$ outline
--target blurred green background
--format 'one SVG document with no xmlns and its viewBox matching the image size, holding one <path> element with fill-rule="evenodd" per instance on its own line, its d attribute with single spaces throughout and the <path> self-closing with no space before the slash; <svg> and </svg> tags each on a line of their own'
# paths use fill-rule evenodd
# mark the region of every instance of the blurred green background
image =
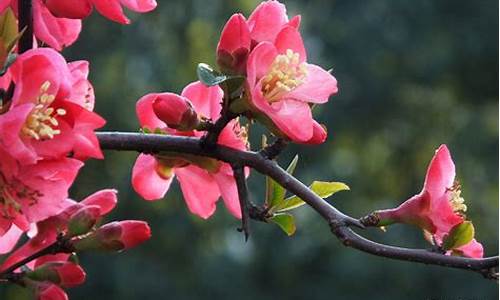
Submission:
<svg viewBox="0 0 500 300">
<path fill-rule="evenodd" d="M 437 147 L 445 142 L 453 154 L 471 219 L 488 256 L 498 252 L 498 1 L 375 0 L 307 1 L 286 1 L 290 16 L 300 13 L 303 18 L 302 30 L 311 62 L 333 69 L 341 92 L 315 111 L 317 119 L 329 127 L 329 142 L 317 147 L 290 147 L 279 161 L 286 165 L 296 152 L 301 156 L 296 176 L 306 184 L 315 179 L 344 181 L 353 191 L 339 193 L 330 199 L 339 209 L 355 216 L 361 216 L 375 209 L 393 207 L 420 190 L 428 163 Z M 221 205 L 211 220 L 203 221 L 189 213 L 175 184 L 165 199 L 155 202 L 142 201 L 130 187 L 130 170 L 137 154 L 108 152 L 104 161 L 89 161 L 72 190 L 72 197 L 79 199 L 101 188 L 116 187 L 119 191 L 119 205 L 109 219 L 145 219 L 151 224 L 154 238 L 142 246 L 120 255 L 83 254 L 81 258 L 89 277 L 85 285 L 68 291 L 72 299 L 338 299 L 497 299 L 498 285 L 470 272 L 389 260 L 345 248 L 331 235 L 325 222 L 307 207 L 295 211 L 299 231 L 289 239 L 276 226 L 252 223 L 252 237 L 247 244 L 236 230 L 239 224 Z M 96 110 L 108 120 L 106 130 L 138 130 L 134 109 L 138 97 L 152 91 L 180 91 L 187 83 L 196 80 L 195 67 L 198 62 L 212 63 L 220 30 L 232 13 L 239 11 L 248 15 L 259 2 L 251 0 L 186 0 L 160 1 L 157 11 L 144 15 L 130 15 L 134 21 L 130 26 L 115 25 L 96 14 L 85 21 L 81 39 L 64 53 L 69 60 L 86 59 L 91 62 L 91 77 L 97 96 Z M 393 225 L 386 234 L 373 229 L 366 232 L 366 236 L 385 243 L 413 247 L 429 247 L 418 229 Z M 251 197 L 256 201 L 262 200 L 264 178 L 254 172 L 250 178 Z M 1 286 L 0 299 L 23 299 L 18 288 Z M 257 148 L 261 130 L 252 131 L 253 148 Z"/>
</svg>

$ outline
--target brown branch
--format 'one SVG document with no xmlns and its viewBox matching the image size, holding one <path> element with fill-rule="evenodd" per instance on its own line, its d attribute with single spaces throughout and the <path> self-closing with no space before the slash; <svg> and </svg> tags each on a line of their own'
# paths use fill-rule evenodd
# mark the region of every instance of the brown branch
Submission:
<svg viewBox="0 0 500 300">
<path fill-rule="evenodd" d="M 479 259 L 475 259 L 445 255 L 424 250 L 395 247 L 376 243 L 364 238 L 352 231 L 349 227 L 365 228 L 358 220 L 342 213 L 318 196 L 302 183 L 284 170 L 275 162 L 256 152 L 248 151 L 241 151 L 218 145 L 208 148 L 202 146 L 199 138 L 136 133 L 100 132 L 97 135 L 102 148 L 107 150 L 132 151 L 151 153 L 158 153 L 163 151 L 185 153 L 215 158 L 233 165 L 250 167 L 262 174 L 269 176 L 289 191 L 302 199 L 325 219 L 331 227 L 332 231 L 345 245 L 373 255 L 394 259 L 468 270 L 490 275 L 492 269 L 498 268 L 498 256 Z"/>
</svg>

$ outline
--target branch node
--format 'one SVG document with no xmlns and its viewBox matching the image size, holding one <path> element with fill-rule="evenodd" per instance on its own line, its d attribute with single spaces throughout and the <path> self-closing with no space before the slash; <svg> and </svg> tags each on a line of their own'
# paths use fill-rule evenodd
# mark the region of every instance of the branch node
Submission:
<svg viewBox="0 0 500 300">
<path fill-rule="evenodd" d="M 272 160 L 276 158 L 286 147 L 288 145 L 288 141 L 287 141 L 282 138 L 279 138 L 274 141 L 274 143 L 266 147 L 259 151 L 259 154 L 268 159 Z"/>
</svg>

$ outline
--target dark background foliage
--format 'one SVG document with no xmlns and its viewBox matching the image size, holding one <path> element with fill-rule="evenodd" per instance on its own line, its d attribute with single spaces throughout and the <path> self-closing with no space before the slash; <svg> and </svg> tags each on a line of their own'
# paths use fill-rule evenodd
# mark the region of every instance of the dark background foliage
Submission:
<svg viewBox="0 0 500 300">
<path fill-rule="evenodd" d="M 286 165 L 296 152 L 301 157 L 296 175 L 307 184 L 314 179 L 344 181 L 353 191 L 336 194 L 330 201 L 349 214 L 361 216 L 377 208 L 393 207 L 420 190 L 428 163 L 437 147 L 444 142 L 451 149 L 478 239 L 484 244 L 488 256 L 498 252 L 498 1 L 373 0 L 355 1 L 286 1 L 290 16 L 301 12 L 303 19 L 302 30 L 311 61 L 332 69 L 339 82 L 340 92 L 328 103 L 315 111 L 317 118 L 329 127 L 329 142 L 317 147 L 290 147 L 279 161 Z M 289 239 L 276 226 L 252 223 L 253 235 L 247 244 L 236 230 L 239 225 L 221 205 L 210 220 L 204 221 L 188 213 L 176 184 L 162 201 L 144 202 L 130 188 L 130 170 L 137 154 L 108 152 L 104 161 L 89 161 L 70 193 L 77 200 L 101 188 L 116 187 L 119 191 L 120 204 L 109 219 L 144 219 L 151 223 L 154 238 L 142 246 L 121 255 L 85 254 L 80 257 L 88 273 L 87 284 L 69 291 L 72 299 L 267 299 L 402 299 L 492 299 L 497 297 L 498 285 L 470 272 L 389 260 L 344 248 L 330 233 L 324 221 L 308 208 L 296 210 L 298 232 Z M 114 24 L 95 14 L 85 22 L 80 41 L 64 52 L 68 60 L 85 59 L 91 61 L 91 77 L 97 96 L 96 110 L 108 120 L 107 130 L 138 130 L 134 109 L 138 97 L 152 91 L 181 91 L 182 87 L 195 79 L 195 65 L 200 62 L 213 63 L 215 46 L 222 26 L 233 12 L 240 11 L 248 15 L 258 2 L 252 0 L 160 1 L 157 11 L 146 15 L 133 15 L 134 23 L 128 27 Z M 386 243 L 414 247 L 429 247 L 416 228 L 393 226 L 385 233 L 375 230 L 366 231 L 367 236 Z M 254 172 L 250 179 L 251 197 L 257 201 L 262 200 L 264 178 Z M 24 299 L 18 288 L 0 286 L 0 298 Z M 258 148 L 261 130 L 252 131 L 253 148 Z"/>
</svg>

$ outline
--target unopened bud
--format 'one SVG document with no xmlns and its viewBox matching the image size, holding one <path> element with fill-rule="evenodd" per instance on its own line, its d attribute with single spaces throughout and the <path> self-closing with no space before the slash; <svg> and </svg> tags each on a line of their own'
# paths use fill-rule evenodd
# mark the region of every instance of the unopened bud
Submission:
<svg viewBox="0 0 500 300">
<path fill-rule="evenodd" d="M 142 221 L 128 220 L 127 221 L 113 222 L 105 225 L 101 227 L 93 233 L 86 237 L 75 241 L 73 246 L 77 250 L 90 250 L 113 251 L 120 251 L 131 248 L 147 240 L 151 237 L 151 230 L 147 223 Z"/>
<path fill-rule="evenodd" d="M 41 266 L 30 272 L 26 273 L 26 276 L 32 280 L 42 282 L 51 282 L 65 288 L 68 288 L 80 285 L 85 281 L 86 275 L 85 271 L 78 265 L 72 262 L 50 262 L 44 264 Z"/>
<path fill-rule="evenodd" d="M 251 43 L 250 32 L 245 17 L 240 14 L 234 14 L 227 22 L 222 32 L 217 48 L 217 62 L 222 71 L 229 74 L 239 74 L 244 75 L 246 71 L 246 62 L 250 49 Z"/>
<path fill-rule="evenodd" d="M 157 117 L 162 121 L 167 124 L 168 127 L 184 131 L 194 130 L 199 125 L 199 118 L 191 103 L 187 98 L 171 93 L 164 93 L 162 94 L 157 94 L 153 102 L 153 109 Z"/>
<path fill-rule="evenodd" d="M 93 227 L 95 225 L 101 214 L 100 207 L 95 205 L 91 205 L 89 206 L 85 206 L 81 208 L 73 214 L 70 218 L 68 225 L 68 236 L 76 236 L 88 233 Z"/>
</svg>

